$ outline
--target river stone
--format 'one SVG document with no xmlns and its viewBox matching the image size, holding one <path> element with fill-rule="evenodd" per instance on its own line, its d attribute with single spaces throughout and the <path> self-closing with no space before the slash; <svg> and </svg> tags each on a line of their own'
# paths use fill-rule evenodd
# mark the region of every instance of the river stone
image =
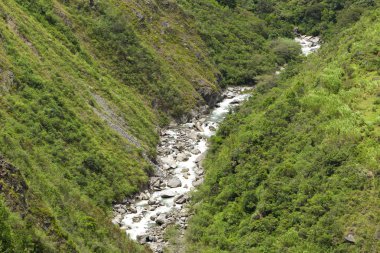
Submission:
<svg viewBox="0 0 380 253">
<path fill-rule="evenodd" d="M 203 179 L 200 179 L 195 181 L 191 184 L 195 187 L 197 187 L 203 183 Z"/>
<path fill-rule="evenodd" d="M 182 185 L 181 181 L 178 177 L 174 177 L 170 179 L 169 180 L 167 184 L 168 187 L 173 188 L 181 187 Z"/>
<path fill-rule="evenodd" d="M 137 216 L 136 216 L 132 218 L 132 221 L 135 223 L 140 222 L 142 218 L 143 217 Z"/>
<path fill-rule="evenodd" d="M 188 160 L 188 156 L 186 154 L 182 153 L 181 153 L 177 155 L 177 159 L 179 162 L 183 162 Z"/>
<path fill-rule="evenodd" d="M 165 224 L 167 222 L 166 218 L 166 214 L 160 214 L 156 219 L 156 221 L 155 219 L 156 224 L 161 225 Z"/>
<path fill-rule="evenodd" d="M 194 149 L 190 152 L 195 155 L 197 155 L 201 153 L 201 151 L 200 150 L 195 148 L 196 149 Z"/>
<path fill-rule="evenodd" d="M 146 240 L 148 242 L 156 242 L 157 240 L 158 239 L 154 236 L 151 236 L 151 235 L 147 237 Z"/>
<path fill-rule="evenodd" d="M 188 128 L 190 128 L 190 129 L 194 127 L 194 123 L 187 123 L 184 125 Z"/>
<path fill-rule="evenodd" d="M 160 196 L 163 198 L 171 198 L 175 196 L 176 195 L 175 192 L 171 191 L 168 191 L 164 193 Z"/>
<path fill-rule="evenodd" d="M 147 194 L 143 193 L 141 193 L 139 197 L 141 200 L 148 200 L 149 198 L 149 196 Z"/>
<path fill-rule="evenodd" d="M 135 207 L 131 206 L 132 207 L 129 207 L 130 212 L 133 213 L 137 213 L 137 209 Z"/>
<path fill-rule="evenodd" d="M 159 181 L 161 180 L 159 180 L 155 181 L 152 185 L 154 187 L 160 187 L 161 182 Z"/>
<path fill-rule="evenodd" d="M 216 130 L 217 129 L 213 126 L 209 126 L 209 130 L 215 132 Z"/>
<path fill-rule="evenodd" d="M 201 132 L 204 132 L 204 130 L 200 122 L 197 122 L 195 125 L 196 129 Z"/>
<path fill-rule="evenodd" d="M 148 241 L 146 240 L 147 236 L 145 235 L 137 235 L 137 237 L 136 238 L 139 243 L 142 244 L 146 243 Z"/>
<path fill-rule="evenodd" d="M 170 169 L 171 168 L 175 168 L 177 167 L 176 162 L 170 155 L 169 157 L 161 158 L 162 163 L 168 165 Z"/>
<path fill-rule="evenodd" d="M 184 146 L 182 143 L 180 143 L 174 146 L 177 150 L 182 151 L 183 151 L 185 147 Z"/>
<path fill-rule="evenodd" d="M 177 204 L 183 204 L 187 201 L 187 197 L 185 195 L 181 195 L 177 197 L 174 199 L 174 202 Z"/>
<path fill-rule="evenodd" d="M 189 133 L 189 138 L 193 140 L 197 140 L 198 138 L 198 134 L 196 132 L 192 131 L 193 132 Z"/>
<path fill-rule="evenodd" d="M 200 176 L 204 174 L 204 171 L 202 169 L 198 168 L 197 168 L 193 171 L 199 176 Z"/>
<path fill-rule="evenodd" d="M 205 151 L 204 153 L 203 153 L 196 158 L 195 163 L 199 163 L 203 160 L 204 160 L 206 153 Z"/>
<path fill-rule="evenodd" d="M 181 171 L 182 173 L 186 173 L 189 172 L 189 168 L 183 168 Z"/>
</svg>

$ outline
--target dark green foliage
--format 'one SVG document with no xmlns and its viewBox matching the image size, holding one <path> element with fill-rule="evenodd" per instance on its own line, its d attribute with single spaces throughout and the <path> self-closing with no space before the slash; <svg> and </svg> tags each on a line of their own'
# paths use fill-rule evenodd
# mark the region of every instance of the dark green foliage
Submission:
<svg viewBox="0 0 380 253">
<path fill-rule="evenodd" d="M 380 210 L 379 188 L 380 130 L 376 120 L 380 109 L 378 104 L 379 84 L 378 62 L 371 61 L 373 50 L 372 46 L 378 42 L 380 32 L 379 9 L 369 12 L 349 29 L 343 30 L 325 43 L 321 51 L 300 63 L 291 65 L 279 76 L 274 77 L 264 76 L 258 79 L 258 86 L 249 102 L 227 118 L 212 141 L 212 145 L 204 166 L 206 170 L 205 184 L 194 195 L 194 215 L 189 225 L 187 247 L 188 252 L 354 252 L 378 252 L 380 248 L 379 234 Z M 348 243 L 345 238 L 349 234 L 353 234 L 356 243 Z"/>
<path fill-rule="evenodd" d="M 223 8 L 214 1 L 205 1 L 201 0 L 191 1 L 181 0 L 180 5 L 195 17 L 197 22 L 199 31 L 209 48 L 211 56 L 220 71 L 222 75 L 221 83 L 224 85 L 245 85 L 254 84 L 256 76 L 271 71 L 275 68 L 275 57 L 270 49 L 266 39 L 268 35 L 264 22 L 251 13 L 243 9 L 236 10 L 232 10 L 228 8 Z"/>
<path fill-rule="evenodd" d="M 131 242 L 119 228 L 111 223 L 112 202 L 119 201 L 136 192 L 147 182 L 152 167 L 146 157 L 153 157 L 158 139 L 156 127 L 166 123 L 170 116 L 181 116 L 197 104 L 206 103 L 196 89 L 201 88 L 215 95 L 219 88 L 214 84 L 216 70 L 205 57 L 205 46 L 197 33 L 191 34 L 191 24 L 175 23 L 177 19 L 186 20 L 186 15 L 175 5 L 178 11 L 166 11 L 159 14 L 152 4 L 131 6 L 117 1 L 95 1 L 91 8 L 89 0 L 53 1 L 48 0 L 28 1 L 15 0 L 0 3 L 0 59 L 0 156 L 20 171 L 19 177 L 3 179 L 10 171 L 1 172 L 0 185 L 0 194 L 6 201 L 0 205 L 1 252 L 147 252 L 145 248 Z M 161 34 L 162 13 L 170 21 L 171 34 Z M 152 22 L 144 25 L 135 16 L 136 7 L 146 16 L 152 17 Z M 186 33 L 187 45 L 178 42 Z M 167 41 L 176 41 L 173 46 Z"/>
<path fill-rule="evenodd" d="M 228 6 L 230 8 L 235 8 L 237 5 L 237 1 L 235 0 L 217 0 L 219 4 L 220 3 L 221 5 Z"/>
<path fill-rule="evenodd" d="M 277 62 L 280 66 L 286 63 L 296 59 L 301 53 L 301 48 L 299 44 L 293 40 L 284 38 L 280 38 L 272 42 L 271 47 L 273 51 L 277 57 Z"/>
<path fill-rule="evenodd" d="M 276 1 L 254 0 L 240 0 L 240 5 L 247 8 L 258 15 L 267 22 L 268 26 L 272 28 L 272 33 L 273 35 L 277 33 L 289 36 L 293 25 L 294 26 L 298 27 L 301 32 L 305 34 L 322 34 L 325 36 L 334 36 L 335 32 L 343 27 L 339 25 L 335 26 L 336 23 L 348 26 L 359 19 L 364 9 L 370 9 L 376 6 L 376 0 L 340 0 L 328 1 L 324 0 L 312 1 L 304 1 L 300 0 L 292 1 Z"/>
</svg>

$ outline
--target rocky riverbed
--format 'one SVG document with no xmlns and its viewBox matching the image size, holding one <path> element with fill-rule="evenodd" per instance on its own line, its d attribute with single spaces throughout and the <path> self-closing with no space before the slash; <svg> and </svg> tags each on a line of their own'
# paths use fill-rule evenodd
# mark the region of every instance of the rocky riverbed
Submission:
<svg viewBox="0 0 380 253">
<path fill-rule="evenodd" d="M 316 37 L 304 35 L 298 35 L 294 40 L 300 44 L 302 49 L 302 53 L 307 56 L 308 55 L 317 51 L 321 46 L 321 41 L 319 37 Z"/>
<path fill-rule="evenodd" d="M 201 108 L 200 112 L 187 123 L 178 125 L 172 124 L 161 132 L 160 143 L 157 148 L 158 156 L 157 170 L 155 176 L 151 177 L 148 189 L 134 197 L 114 206 L 114 223 L 119 225 L 129 236 L 142 244 L 148 244 L 155 253 L 162 252 L 167 243 L 164 239 L 164 233 L 167 226 L 173 224 L 179 225 L 182 235 L 187 227 L 187 222 L 190 214 L 186 208 L 186 204 L 189 199 L 189 193 L 203 182 L 204 169 L 201 164 L 207 150 L 207 139 L 216 132 L 218 125 L 232 108 L 237 106 L 250 96 L 244 92 L 251 88 L 241 87 L 232 87 L 224 91 L 222 100 L 210 113 L 207 107 Z M 300 43 L 304 56 L 312 53 L 320 48 L 320 38 L 300 35 L 295 40 Z"/>
<path fill-rule="evenodd" d="M 250 88 L 242 87 L 233 87 L 226 90 L 223 94 L 223 99 L 211 113 L 207 113 L 207 108 L 189 122 L 181 125 L 173 124 L 161 132 L 160 143 L 157 149 L 158 155 L 157 159 L 158 163 L 156 175 L 150 178 L 149 189 L 141 193 L 134 198 L 126 201 L 122 204 L 118 204 L 114 206 L 114 218 L 113 222 L 120 225 L 132 239 L 136 240 L 143 244 L 148 244 L 154 252 L 162 252 L 166 243 L 163 237 L 165 228 L 170 224 L 176 224 L 184 231 L 187 226 L 187 222 L 189 215 L 185 205 L 189 198 L 189 192 L 202 183 L 204 172 L 201 162 L 205 155 L 207 148 L 207 139 L 214 134 L 218 127 L 218 125 L 232 108 L 238 105 L 249 97 L 249 94 L 243 93 Z"/>
</svg>

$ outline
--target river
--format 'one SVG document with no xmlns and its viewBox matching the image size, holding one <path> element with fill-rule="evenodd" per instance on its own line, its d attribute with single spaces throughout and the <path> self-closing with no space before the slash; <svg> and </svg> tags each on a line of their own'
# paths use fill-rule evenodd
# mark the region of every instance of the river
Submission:
<svg viewBox="0 0 380 253">
<path fill-rule="evenodd" d="M 155 253 L 162 252 L 167 243 L 163 238 L 165 229 L 170 224 L 177 224 L 183 233 L 187 226 L 189 214 L 186 208 L 186 204 L 189 198 L 189 193 L 203 182 L 204 171 L 201 162 L 207 151 L 208 138 L 214 135 L 219 125 L 230 111 L 251 96 L 246 92 L 252 88 L 242 87 L 230 87 L 223 92 L 223 99 L 209 114 L 197 115 L 188 123 L 178 125 L 173 124 L 161 132 L 160 142 L 157 148 L 158 155 L 157 159 L 158 163 L 156 175 L 151 177 L 148 189 L 123 204 L 114 205 L 114 223 L 119 225 L 133 239 L 143 244 L 148 244 Z M 303 54 L 308 55 L 320 48 L 319 37 L 300 36 L 295 39 L 301 45 Z"/>
</svg>

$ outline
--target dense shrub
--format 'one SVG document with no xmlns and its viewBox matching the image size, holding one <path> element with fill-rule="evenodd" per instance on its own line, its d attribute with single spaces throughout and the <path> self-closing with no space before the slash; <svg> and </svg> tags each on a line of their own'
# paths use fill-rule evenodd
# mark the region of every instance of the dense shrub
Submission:
<svg viewBox="0 0 380 253">
<path fill-rule="evenodd" d="M 289 68 L 276 77 L 263 76 L 258 79 L 258 86 L 249 102 L 241 107 L 234 115 L 230 115 L 220 127 L 214 138 L 204 165 L 206 171 L 205 182 L 194 195 L 193 209 L 195 213 L 190 222 L 187 235 L 187 252 L 360 252 L 379 251 L 378 228 L 380 213 L 378 208 L 380 201 L 378 194 L 379 186 L 379 140 L 380 132 L 377 113 L 380 109 L 378 102 L 379 73 L 373 68 L 377 63 L 369 63 L 367 59 L 371 58 L 372 50 L 368 45 L 380 39 L 379 10 L 374 10 L 361 18 L 359 22 L 326 42 L 321 51 L 301 63 L 293 64 Z M 347 235 L 353 235 L 356 243 L 348 242 Z M 353 41 L 356 46 L 347 53 L 347 48 Z M 350 65 L 350 71 L 343 71 Z M 353 84 L 345 86 L 346 81 Z M 362 57 L 357 57 L 359 51 Z"/>
<path fill-rule="evenodd" d="M 271 47 L 273 51 L 277 57 L 277 62 L 279 65 L 283 65 L 288 62 L 292 60 L 295 60 L 301 53 L 301 48 L 299 44 L 293 40 L 284 38 L 279 38 L 271 43 Z"/>
</svg>

